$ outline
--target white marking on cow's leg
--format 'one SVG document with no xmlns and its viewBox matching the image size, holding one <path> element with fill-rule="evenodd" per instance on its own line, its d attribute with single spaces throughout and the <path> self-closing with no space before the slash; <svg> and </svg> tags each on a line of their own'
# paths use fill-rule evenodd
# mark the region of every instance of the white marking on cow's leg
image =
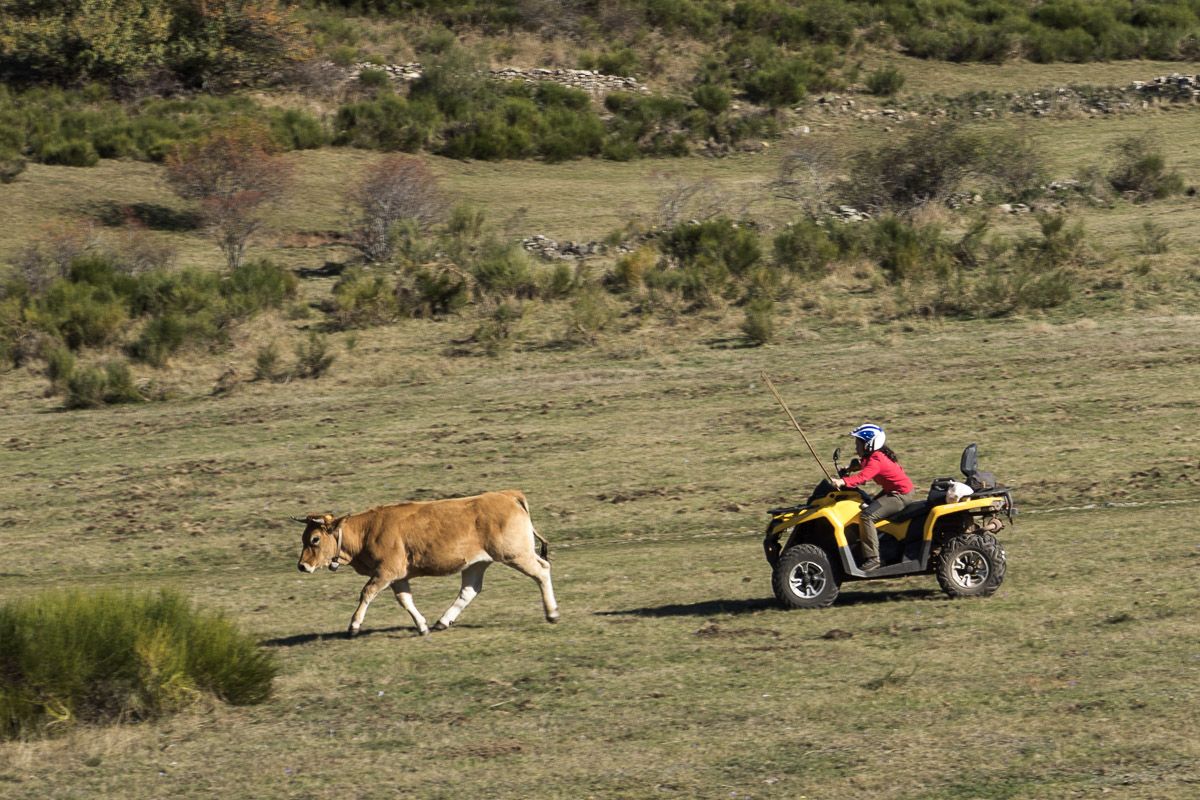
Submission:
<svg viewBox="0 0 1200 800">
<path fill-rule="evenodd" d="M 455 601 L 444 613 L 434 627 L 435 630 L 443 630 L 451 626 L 462 612 L 482 590 L 484 573 L 491 562 L 490 560 L 473 562 L 463 569 L 461 579 L 462 583 L 459 595 Z"/>
<path fill-rule="evenodd" d="M 349 634 L 352 636 L 357 634 L 369 605 L 379 592 L 388 586 L 393 580 L 376 576 L 370 579 L 366 584 L 361 592 L 359 604 L 352 618 L 349 628 Z"/>
<path fill-rule="evenodd" d="M 548 622 L 557 622 L 559 618 L 557 605 L 553 590 L 549 562 L 531 553 L 520 556 L 507 563 L 516 570 L 531 577 L 538 583 L 541 590 L 545 616 Z"/>
<path fill-rule="evenodd" d="M 409 613 L 420 634 L 427 635 L 429 631 L 426 620 L 416 607 L 412 597 L 410 584 L 408 579 L 401 579 L 392 584 L 393 591 L 402 608 Z"/>
</svg>

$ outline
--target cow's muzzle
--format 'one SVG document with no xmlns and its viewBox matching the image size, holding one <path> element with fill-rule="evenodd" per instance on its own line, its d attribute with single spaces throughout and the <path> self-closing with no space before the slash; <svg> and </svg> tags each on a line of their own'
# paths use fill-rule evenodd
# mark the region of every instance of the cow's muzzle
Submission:
<svg viewBox="0 0 1200 800">
<path fill-rule="evenodd" d="M 312 574 L 315 571 L 313 567 L 303 562 L 298 562 L 298 570 L 304 573 Z"/>
</svg>

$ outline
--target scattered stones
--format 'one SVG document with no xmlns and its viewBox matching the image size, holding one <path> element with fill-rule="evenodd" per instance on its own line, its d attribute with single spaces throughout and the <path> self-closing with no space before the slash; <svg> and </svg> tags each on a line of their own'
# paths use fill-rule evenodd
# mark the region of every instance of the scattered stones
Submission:
<svg viewBox="0 0 1200 800">
<path fill-rule="evenodd" d="M 581 243 L 570 241 L 559 242 L 543 235 L 537 234 L 522 240 L 522 247 L 527 251 L 549 260 L 566 260 L 606 254 L 609 249 L 604 243 L 596 241 Z M 629 248 L 624 246 L 617 246 L 616 251 L 621 252 L 628 252 Z"/>
<path fill-rule="evenodd" d="M 608 75 L 592 70 L 556 69 L 537 68 L 529 69 L 507 67 L 488 71 L 494 80 L 533 82 L 549 81 L 581 90 L 597 96 L 616 91 L 633 92 L 648 94 L 650 90 L 632 77 Z M 385 72 L 394 81 L 408 83 L 418 80 L 423 74 L 423 65 L 416 62 L 401 64 L 381 65 L 363 62 L 355 65 L 350 69 L 350 77 L 355 78 L 365 70 L 377 70 Z"/>
</svg>

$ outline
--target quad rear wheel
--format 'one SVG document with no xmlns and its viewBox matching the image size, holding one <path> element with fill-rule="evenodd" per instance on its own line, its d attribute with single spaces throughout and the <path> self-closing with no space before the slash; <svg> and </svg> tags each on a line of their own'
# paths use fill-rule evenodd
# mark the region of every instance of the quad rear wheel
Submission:
<svg viewBox="0 0 1200 800">
<path fill-rule="evenodd" d="M 1006 568 L 1006 554 L 999 542 L 990 534 L 970 534 L 953 537 L 945 542 L 939 555 L 936 570 L 939 583 L 943 591 L 951 597 L 982 597 L 992 595 L 1003 582 Z"/>
<path fill-rule="evenodd" d="M 840 572 L 822 548 L 812 544 L 798 544 L 785 551 L 781 557 L 772 574 L 772 584 L 775 595 L 786 607 L 799 609 L 822 608 L 831 605 L 838 595 L 841 578 Z"/>
</svg>

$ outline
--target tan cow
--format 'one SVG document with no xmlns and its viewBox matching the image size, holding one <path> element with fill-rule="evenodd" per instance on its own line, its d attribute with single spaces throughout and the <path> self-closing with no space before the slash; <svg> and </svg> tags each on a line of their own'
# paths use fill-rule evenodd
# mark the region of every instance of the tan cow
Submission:
<svg viewBox="0 0 1200 800">
<path fill-rule="evenodd" d="M 346 562 L 358 573 L 369 577 L 349 626 L 349 635 L 357 635 L 370 602 L 390 585 L 399 602 L 411 616 L 420 634 L 430 633 L 426 621 L 412 601 L 410 578 L 462 573 L 460 594 L 434 626 L 435 631 L 448 628 L 481 590 L 484 572 L 492 562 L 503 563 L 534 579 L 540 585 L 546 620 L 556 622 L 559 617 L 551 580 L 547 543 L 533 527 L 524 493 L 512 489 L 453 499 L 399 503 L 339 517 L 323 513 L 296 520 L 305 523 L 298 569 L 309 574 L 326 565 L 333 571 Z M 535 539 L 542 543 L 541 558 L 535 552 Z"/>
</svg>

